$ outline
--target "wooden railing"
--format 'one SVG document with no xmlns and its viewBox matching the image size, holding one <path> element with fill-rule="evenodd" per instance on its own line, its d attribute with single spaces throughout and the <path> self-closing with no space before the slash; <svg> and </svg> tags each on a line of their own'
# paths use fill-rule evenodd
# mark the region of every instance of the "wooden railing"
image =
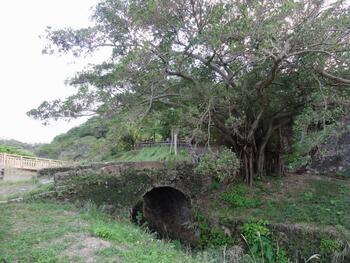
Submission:
<svg viewBox="0 0 350 263">
<path fill-rule="evenodd" d="M 170 147 L 171 143 L 170 141 L 162 141 L 158 142 L 150 141 L 142 141 L 144 142 L 140 142 L 135 145 L 135 149 L 139 149 L 143 148 L 152 147 L 166 146 Z M 178 141 L 177 145 L 179 149 L 180 148 L 191 148 L 191 144 L 185 141 Z"/>
<path fill-rule="evenodd" d="M 57 167 L 68 166 L 71 164 L 68 162 L 58 160 L 46 159 L 43 158 L 29 157 L 17 155 L 12 154 L 0 153 L 0 167 L 5 167 L 29 170 L 37 170 L 45 168 L 52 168 Z"/>
</svg>

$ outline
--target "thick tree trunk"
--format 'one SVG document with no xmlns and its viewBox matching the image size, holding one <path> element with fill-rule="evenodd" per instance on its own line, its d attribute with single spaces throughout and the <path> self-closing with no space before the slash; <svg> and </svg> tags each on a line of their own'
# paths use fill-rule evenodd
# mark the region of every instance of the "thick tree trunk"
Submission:
<svg viewBox="0 0 350 263">
<path fill-rule="evenodd" d="M 241 173 L 246 183 L 252 185 L 254 180 L 254 176 L 264 177 L 274 173 L 278 175 L 283 175 L 284 171 L 284 166 L 282 156 L 283 153 L 282 128 L 289 124 L 291 120 L 289 112 L 277 114 L 268 120 L 268 126 L 264 125 L 265 122 L 261 120 L 259 125 L 260 114 L 255 118 L 254 122 L 246 127 L 250 127 L 248 131 L 244 134 L 231 133 L 231 139 L 229 143 L 233 142 L 231 146 L 235 148 L 237 153 L 239 153 L 241 158 Z M 221 129 L 221 131 L 225 131 L 225 129 Z"/>
<path fill-rule="evenodd" d="M 254 156 L 253 147 L 250 145 L 246 145 L 243 149 L 243 165 L 242 169 L 244 173 L 244 177 L 246 182 L 251 185 L 253 184 L 254 170 Z"/>
<path fill-rule="evenodd" d="M 283 138 L 281 128 L 279 128 L 278 133 L 278 140 L 279 138 L 277 149 L 277 155 L 276 170 L 276 174 L 279 176 L 283 176 L 284 174 L 284 164 L 283 160 L 282 155 L 285 149 L 284 148 Z"/>
<path fill-rule="evenodd" d="M 268 129 L 260 144 L 258 156 L 257 167 L 257 175 L 262 178 L 266 176 L 266 161 L 265 157 L 266 147 L 268 143 L 272 133 L 273 130 L 272 121 L 269 125 Z"/>
<path fill-rule="evenodd" d="M 257 176 L 262 178 L 266 176 L 266 172 L 265 157 L 265 149 L 260 149 L 259 152 L 257 164 Z"/>
</svg>

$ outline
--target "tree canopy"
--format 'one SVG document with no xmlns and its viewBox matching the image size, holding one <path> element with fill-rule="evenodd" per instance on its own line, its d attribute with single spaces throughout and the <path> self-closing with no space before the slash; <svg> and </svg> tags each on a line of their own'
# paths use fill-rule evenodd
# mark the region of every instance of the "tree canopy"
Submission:
<svg viewBox="0 0 350 263">
<path fill-rule="evenodd" d="M 46 53 L 71 53 L 77 56 L 92 54 L 102 48 L 110 49 L 110 58 L 101 64 L 88 67 L 69 79 L 69 83 L 76 88 L 76 93 L 66 99 L 43 103 L 36 109 L 31 110 L 28 114 L 44 121 L 51 118 L 73 118 L 85 115 L 113 116 L 122 112 L 131 112 L 139 119 L 159 120 L 156 116 L 165 116 L 170 108 L 179 113 L 174 126 L 183 128 L 182 133 L 193 142 L 198 142 L 222 144 L 232 148 L 241 159 L 242 173 L 251 184 L 254 175 L 260 176 L 281 171 L 281 155 L 291 133 L 294 119 L 310 109 L 323 116 L 314 121 L 313 125 L 326 125 L 345 112 L 349 102 L 350 9 L 346 1 L 284 0 L 273 1 L 253 0 L 102 0 L 95 8 L 92 18 L 96 25 L 81 29 L 47 29 L 48 44 L 45 49 Z"/>
</svg>

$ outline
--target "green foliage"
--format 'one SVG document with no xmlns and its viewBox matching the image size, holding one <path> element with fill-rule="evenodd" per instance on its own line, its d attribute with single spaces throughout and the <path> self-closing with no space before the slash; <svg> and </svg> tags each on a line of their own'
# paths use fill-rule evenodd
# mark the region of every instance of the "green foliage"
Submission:
<svg viewBox="0 0 350 263">
<path fill-rule="evenodd" d="M 111 240 L 113 239 L 113 231 L 109 228 L 107 226 L 101 225 L 103 226 L 99 226 L 94 229 L 94 233 L 95 235 L 104 239 Z"/>
<path fill-rule="evenodd" d="M 258 243 L 259 240 L 260 242 L 260 237 L 269 237 L 270 233 L 270 230 L 266 227 L 268 223 L 267 221 L 263 220 L 259 220 L 257 221 L 252 219 L 248 222 L 244 224 L 242 228 L 242 232 L 245 237 L 248 241 L 250 243 Z"/>
<path fill-rule="evenodd" d="M 221 198 L 231 206 L 234 208 L 254 208 L 258 207 L 263 203 L 258 199 L 247 196 L 249 195 L 248 188 L 246 185 L 240 184 L 236 184 L 238 185 L 234 185 L 227 190 L 221 194 Z"/>
<path fill-rule="evenodd" d="M 136 141 L 140 135 L 140 130 L 137 124 L 131 124 L 121 116 L 114 118 L 108 118 L 94 117 L 88 120 L 80 126 L 73 128 L 66 133 L 56 136 L 52 142 L 41 146 L 37 149 L 36 154 L 42 157 L 48 158 L 69 160 L 82 161 L 105 161 L 114 160 L 116 155 L 127 150 L 133 149 Z"/>
<path fill-rule="evenodd" d="M 326 254 L 332 254 L 341 250 L 341 244 L 338 240 L 326 239 L 322 239 L 320 243 L 320 252 Z"/>
<path fill-rule="evenodd" d="M 34 153 L 36 149 L 42 145 L 43 144 L 33 144 L 25 143 L 12 139 L 0 139 L 0 145 L 4 145 L 9 146 L 14 148 L 19 149 L 32 153 Z"/>
<path fill-rule="evenodd" d="M 303 196 L 305 201 L 311 201 L 313 198 L 313 193 L 309 191 L 305 192 Z"/>
<path fill-rule="evenodd" d="M 33 262 L 42 263 L 54 263 L 59 262 L 59 256 L 56 250 L 52 249 L 47 249 L 43 250 L 39 249 L 33 249 L 32 254 L 32 258 Z"/>
<path fill-rule="evenodd" d="M 342 242 L 340 240 L 336 240 L 328 238 L 322 238 L 320 242 L 319 253 L 320 251 L 320 262 L 324 262 L 325 263 L 329 262 L 330 257 L 331 258 L 333 263 L 334 262 L 343 262 L 343 256 L 349 253 L 349 252 L 345 250 L 345 254 L 344 254 Z"/>
<path fill-rule="evenodd" d="M 225 149 L 219 152 L 208 152 L 200 161 L 195 170 L 196 173 L 202 174 L 207 176 L 211 176 L 221 182 L 227 179 L 231 180 L 235 178 L 240 166 L 240 162 L 235 153 L 229 149 L 225 148 Z"/>
<path fill-rule="evenodd" d="M 144 222 L 145 221 L 144 218 L 144 216 L 142 212 L 140 211 L 138 211 L 136 217 L 136 223 L 137 225 L 141 225 L 143 221 Z"/>
<path fill-rule="evenodd" d="M 205 217 L 201 212 L 197 211 L 196 210 L 195 217 L 195 222 L 197 223 L 199 231 L 200 231 L 200 242 L 199 246 L 203 249 L 204 248 L 209 248 L 207 247 L 215 248 L 225 246 L 229 246 L 234 244 L 234 239 L 230 236 L 224 233 L 223 229 L 216 228 L 209 224 L 208 220 Z"/>
<path fill-rule="evenodd" d="M 346 179 L 349 179 L 350 177 L 350 170 L 345 170 L 341 171 L 337 171 L 336 173 L 336 176 Z"/>
<path fill-rule="evenodd" d="M 0 153 L 4 153 L 13 154 L 24 156 L 32 157 L 36 156 L 34 154 L 26 150 L 20 148 L 12 147 L 14 146 L 2 145 L 0 143 Z"/>
<path fill-rule="evenodd" d="M 211 184 L 211 189 L 218 190 L 216 189 L 220 189 L 221 185 L 219 181 L 215 180 L 213 180 L 213 182 Z"/>
<path fill-rule="evenodd" d="M 104 155 L 109 154 L 113 149 L 115 144 L 110 143 L 107 139 L 111 134 L 111 130 L 115 120 L 104 120 L 100 118 L 92 118 L 78 127 L 73 128 L 66 133 L 56 136 L 52 142 L 41 146 L 36 151 L 36 155 L 47 158 L 71 160 L 101 160 Z"/>
<path fill-rule="evenodd" d="M 281 263 L 290 262 L 285 251 L 278 248 L 276 249 L 272 243 L 270 230 L 267 227 L 268 222 L 263 220 L 254 221 L 256 220 L 251 220 L 242 226 L 242 232 L 243 236 L 248 244 L 250 253 L 251 253 L 252 257 L 258 259 L 258 262 L 272 262 Z"/>
<path fill-rule="evenodd" d="M 181 111 L 178 109 L 172 108 L 172 107 L 168 109 L 163 111 L 162 112 L 160 118 L 161 129 L 160 130 L 163 137 L 164 138 L 170 138 L 170 133 L 172 128 L 177 127 L 178 127 L 180 123 L 180 119 L 183 115 Z"/>
<path fill-rule="evenodd" d="M 27 193 L 24 193 L 23 195 L 24 199 L 31 200 L 29 199 L 34 199 L 40 197 L 41 194 L 44 194 L 54 190 L 55 189 L 53 183 L 49 183 L 43 184 L 39 182 L 35 183 L 37 184 L 35 188 Z"/>
</svg>

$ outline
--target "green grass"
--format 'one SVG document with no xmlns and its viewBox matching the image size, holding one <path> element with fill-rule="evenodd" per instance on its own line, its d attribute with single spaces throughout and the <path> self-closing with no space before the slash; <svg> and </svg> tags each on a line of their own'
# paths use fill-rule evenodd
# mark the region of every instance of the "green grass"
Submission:
<svg viewBox="0 0 350 263">
<path fill-rule="evenodd" d="M 309 223 L 318 226 L 329 226 L 343 228 L 350 230 L 350 218 L 349 214 L 350 208 L 350 186 L 346 181 L 309 178 L 306 175 L 303 183 L 293 185 L 293 180 L 288 181 L 284 179 L 274 180 L 270 180 L 269 182 L 259 183 L 255 186 L 241 191 L 239 184 L 235 191 L 233 186 L 221 195 L 225 197 L 223 201 L 219 198 L 212 200 L 211 209 L 214 214 L 228 218 L 235 218 L 246 219 L 250 217 L 268 220 L 271 222 L 286 223 Z M 257 204 L 255 200 L 261 200 Z"/>
<path fill-rule="evenodd" d="M 92 237 L 110 242 L 110 246 L 95 250 L 92 255 L 97 262 L 127 262 L 196 262 L 193 258 L 175 247 L 175 244 L 158 240 L 152 235 L 133 225 L 123 218 L 115 219 L 108 217 L 91 205 L 86 206 L 80 209 L 70 204 L 44 203 L 22 203 L 18 204 L 12 204 L 0 205 L 0 241 L 0 261 L 13 262 L 72 262 L 83 262 L 87 259 L 80 256 L 79 252 L 75 253 L 74 260 L 64 252 L 70 250 L 76 243 L 83 242 L 82 239 Z"/>
<path fill-rule="evenodd" d="M 259 207 L 262 203 L 259 199 L 250 197 L 248 194 L 249 194 L 249 190 L 247 185 L 242 184 L 238 184 L 233 186 L 232 187 L 221 194 L 221 199 L 231 206 L 233 208 L 252 208 Z"/>
<path fill-rule="evenodd" d="M 18 186 L 23 185 L 34 184 L 38 183 L 39 180 L 35 177 L 36 178 L 28 179 L 12 181 L 0 181 L 0 187 L 13 186 Z"/>
<path fill-rule="evenodd" d="M 188 151 L 184 149 L 181 149 L 178 154 L 178 155 L 171 154 L 169 148 L 170 147 L 153 147 L 143 148 L 139 150 L 137 150 L 126 152 L 121 154 L 116 157 L 118 161 L 136 161 L 134 162 L 143 161 L 190 161 L 191 157 Z"/>
<path fill-rule="evenodd" d="M 22 197 L 29 192 L 32 188 L 41 186 L 40 182 L 35 178 L 31 179 L 16 181 L 4 181 L 0 182 L 0 201 L 5 201 Z"/>
<path fill-rule="evenodd" d="M 94 262 L 152 263 L 156 262 L 169 263 L 229 262 L 230 257 L 236 258 L 235 252 L 228 253 L 229 248 L 215 249 L 194 252 L 190 250 L 183 250 L 179 241 L 166 241 L 158 239 L 151 233 L 130 223 L 126 215 L 108 216 L 103 213 L 90 202 L 79 208 L 75 205 L 49 202 L 28 202 L 22 203 L 0 205 L 0 262 L 48 262 L 52 263 L 59 262 L 84 262 L 93 258 Z M 81 252 L 88 249 L 86 241 L 90 242 L 107 242 L 108 247 L 95 247 L 88 255 Z M 252 263 L 255 261 L 243 261 Z M 246 259 L 250 257 L 245 254 Z"/>
<path fill-rule="evenodd" d="M 346 170 L 342 171 L 338 171 L 336 174 L 336 176 L 344 179 L 349 179 L 350 177 L 350 170 Z"/>
<path fill-rule="evenodd" d="M 53 187 L 53 183 L 49 183 L 43 184 L 36 178 L 32 178 L 34 179 L 15 181 L 10 181 L 0 182 L 0 201 L 5 201 L 15 199 L 22 197 L 26 199 L 30 198 L 41 193 L 52 191 Z"/>
<path fill-rule="evenodd" d="M 315 192 L 311 195 L 309 190 L 303 192 L 303 194 L 297 195 L 288 200 L 276 200 L 269 202 L 261 209 L 255 211 L 252 215 L 258 217 L 262 217 L 277 221 L 301 222 L 335 226 L 336 225 L 341 225 L 350 230 L 350 219 L 349 215 L 350 207 L 350 187 L 337 182 L 318 180 L 311 179 L 306 181 L 306 186 Z"/>
</svg>

